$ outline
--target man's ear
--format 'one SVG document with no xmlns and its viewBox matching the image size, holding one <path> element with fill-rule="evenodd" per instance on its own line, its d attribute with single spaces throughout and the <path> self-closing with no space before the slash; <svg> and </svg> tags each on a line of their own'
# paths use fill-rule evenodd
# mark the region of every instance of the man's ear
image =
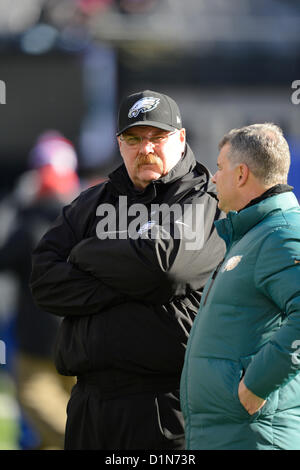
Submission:
<svg viewBox="0 0 300 470">
<path fill-rule="evenodd" d="M 238 187 L 241 187 L 245 185 L 249 177 L 249 172 L 250 172 L 249 168 L 246 164 L 242 163 L 238 165 L 237 170 L 237 183 Z"/>
<path fill-rule="evenodd" d="M 121 150 L 122 140 L 121 142 L 120 136 L 117 136 L 117 140 L 120 151 Z"/>
<path fill-rule="evenodd" d="M 180 141 L 182 144 L 182 151 L 183 153 L 185 149 L 186 139 L 186 132 L 185 128 L 181 128 L 179 132 L 180 132 L 179 137 L 180 137 Z"/>
<path fill-rule="evenodd" d="M 180 140 L 183 142 L 185 142 L 186 136 L 186 132 L 185 128 L 181 128 L 179 132 L 180 132 Z"/>
</svg>

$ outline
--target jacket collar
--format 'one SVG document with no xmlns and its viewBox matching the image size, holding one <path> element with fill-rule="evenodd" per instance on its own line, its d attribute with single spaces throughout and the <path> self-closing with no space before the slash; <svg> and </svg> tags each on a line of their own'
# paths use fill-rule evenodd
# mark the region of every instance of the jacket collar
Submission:
<svg viewBox="0 0 300 470">
<path fill-rule="evenodd" d="M 223 238 L 227 245 L 241 238 L 246 233 L 270 214 L 280 211 L 284 211 L 292 208 L 298 206 L 298 202 L 296 196 L 288 189 L 287 191 L 278 193 L 276 192 L 262 199 L 258 202 L 253 204 L 248 204 L 245 208 L 238 212 L 236 211 L 231 211 L 228 213 L 226 218 L 215 222 L 216 228 L 220 237 Z"/>
<path fill-rule="evenodd" d="M 280 194 L 286 192 L 291 191 L 295 188 L 287 184 L 276 184 L 276 185 L 270 188 L 263 193 L 263 194 L 256 198 L 252 200 L 242 209 L 239 212 L 242 210 L 260 202 L 261 201 L 276 194 Z"/>
</svg>

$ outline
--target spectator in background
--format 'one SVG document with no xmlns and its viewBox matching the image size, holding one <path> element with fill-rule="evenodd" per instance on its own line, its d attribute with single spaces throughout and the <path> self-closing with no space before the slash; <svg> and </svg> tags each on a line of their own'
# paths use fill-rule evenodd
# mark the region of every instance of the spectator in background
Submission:
<svg viewBox="0 0 300 470">
<path fill-rule="evenodd" d="M 12 213 L 11 222 L 6 229 L 6 235 L 0 247 L 0 270 L 14 272 L 18 285 L 18 295 L 16 321 L 16 352 L 15 363 L 17 396 L 22 410 L 26 419 L 40 438 L 40 448 L 63 448 L 66 414 L 66 405 L 74 379 L 60 376 L 53 365 L 52 353 L 57 330 L 60 322 L 58 318 L 42 311 L 34 304 L 28 284 L 31 268 L 31 254 L 34 247 L 51 222 L 56 218 L 62 206 L 75 197 L 79 191 L 79 179 L 76 172 L 77 158 L 73 145 L 58 132 L 50 131 L 40 136 L 30 154 L 29 160 L 30 170 L 21 175 L 12 194 L 2 202 Z"/>
</svg>

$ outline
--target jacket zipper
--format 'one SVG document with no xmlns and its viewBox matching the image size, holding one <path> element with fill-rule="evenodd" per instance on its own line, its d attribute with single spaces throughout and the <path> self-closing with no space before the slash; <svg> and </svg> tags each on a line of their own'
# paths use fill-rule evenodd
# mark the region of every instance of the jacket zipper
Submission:
<svg viewBox="0 0 300 470">
<path fill-rule="evenodd" d="M 216 277 L 223 262 L 225 258 L 223 258 L 223 260 L 219 263 L 212 276 L 211 282 L 207 291 L 206 294 L 203 304 L 203 307 L 206 303 L 207 299 L 212 287 Z"/>
</svg>

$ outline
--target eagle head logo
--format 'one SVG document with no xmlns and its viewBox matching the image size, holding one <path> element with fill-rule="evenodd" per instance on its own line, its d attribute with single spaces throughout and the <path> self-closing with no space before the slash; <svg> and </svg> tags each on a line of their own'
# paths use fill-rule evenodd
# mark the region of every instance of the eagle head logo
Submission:
<svg viewBox="0 0 300 470">
<path fill-rule="evenodd" d="M 150 111 L 156 108 L 160 102 L 160 98 L 150 97 L 144 97 L 136 102 L 130 109 L 128 115 L 129 118 L 133 118 L 137 117 L 139 113 L 145 113 Z"/>
<path fill-rule="evenodd" d="M 223 272 L 226 271 L 230 271 L 234 269 L 239 263 L 241 260 L 243 256 L 244 255 L 237 255 L 239 256 L 234 256 L 229 259 L 224 266 L 221 271 Z"/>
</svg>

